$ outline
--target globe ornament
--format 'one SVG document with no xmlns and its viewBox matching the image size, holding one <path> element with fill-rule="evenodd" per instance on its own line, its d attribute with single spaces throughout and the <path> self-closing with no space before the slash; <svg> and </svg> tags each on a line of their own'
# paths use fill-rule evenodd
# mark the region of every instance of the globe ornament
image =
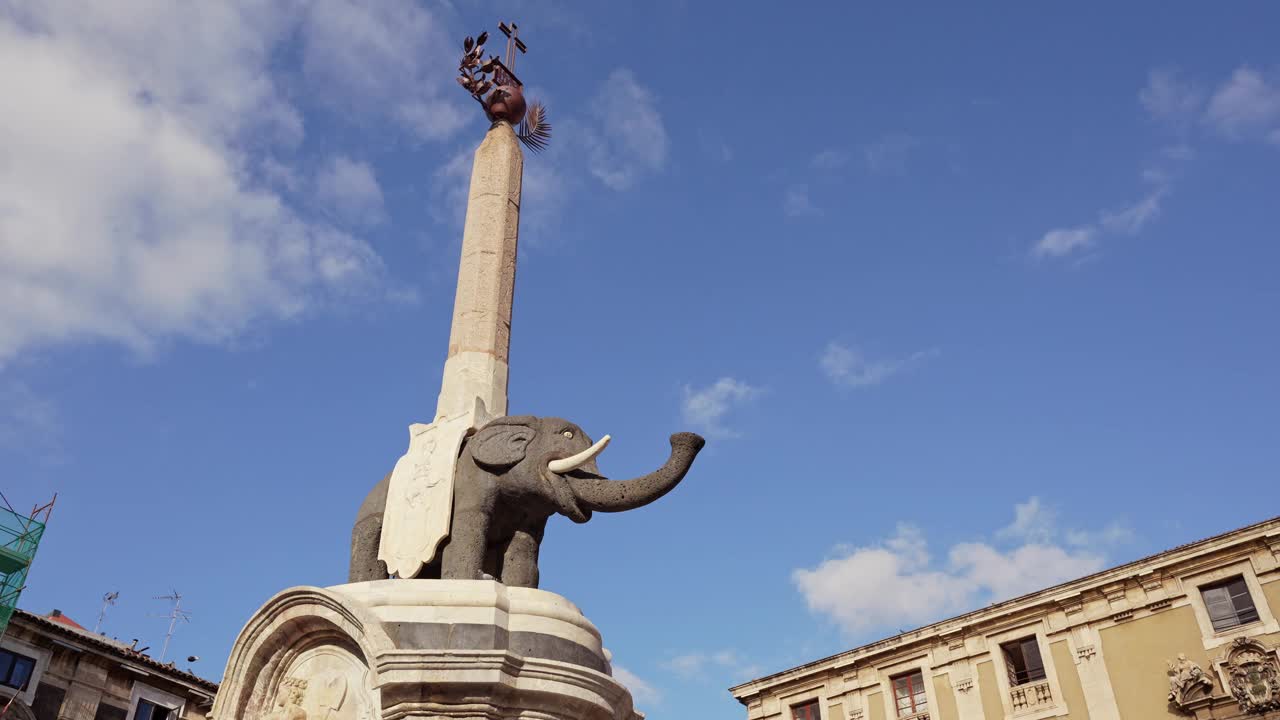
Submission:
<svg viewBox="0 0 1280 720">
<path fill-rule="evenodd" d="M 486 111 L 491 120 L 502 120 L 508 122 L 514 126 L 520 124 L 525 118 L 527 108 L 526 103 L 521 87 L 517 85 L 503 85 L 496 88 L 485 101 Z"/>
</svg>

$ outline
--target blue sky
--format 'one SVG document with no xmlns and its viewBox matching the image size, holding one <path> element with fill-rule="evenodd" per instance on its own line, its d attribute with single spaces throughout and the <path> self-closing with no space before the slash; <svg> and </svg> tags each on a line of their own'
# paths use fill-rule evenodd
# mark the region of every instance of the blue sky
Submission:
<svg viewBox="0 0 1280 720">
<path fill-rule="evenodd" d="M 599 465 L 614 477 L 645 472 L 664 458 L 668 433 L 696 429 L 710 441 L 685 484 L 651 507 L 578 525 L 554 519 L 543 548 L 543 587 L 571 598 L 600 628 L 640 706 L 653 717 L 741 717 L 725 687 L 992 601 L 1275 515 L 1280 416 L 1276 326 L 1280 167 L 1280 9 L 1257 2 L 1207 10 L 1163 3 L 956 5 L 616 3 L 433 4 L 411 2 L 67 3 L 0 2 L 0 485 L 19 506 L 60 498 L 22 606 L 41 613 L 55 607 L 92 626 L 103 592 L 121 592 L 104 631 L 159 648 L 167 593 L 178 588 L 195 618 L 180 628 L 169 657 L 202 656 L 195 670 L 216 679 L 238 627 L 261 602 L 283 587 L 344 581 L 350 523 L 362 497 L 405 449 L 408 423 L 431 419 L 446 345 L 469 157 L 486 124 L 452 78 L 461 37 L 515 18 L 532 50 L 519 67 L 532 95 L 548 101 L 555 134 L 550 152 L 528 159 L 512 354 L 511 411 L 564 416 L 615 440 Z"/>
</svg>

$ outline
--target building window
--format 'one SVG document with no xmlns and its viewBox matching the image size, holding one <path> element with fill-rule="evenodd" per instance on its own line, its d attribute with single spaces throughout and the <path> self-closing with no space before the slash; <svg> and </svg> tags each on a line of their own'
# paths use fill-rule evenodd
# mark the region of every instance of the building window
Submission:
<svg viewBox="0 0 1280 720">
<path fill-rule="evenodd" d="M 792 707 L 792 720 L 820 720 L 819 709 L 819 704 L 816 700 L 804 704 L 798 705 Z"/>
<path fill-rule="evenodd" d="M 144 699 L 139 699 L 133 720 L 169 720 L 174 714 L 174 709 L 165 707 Z"/>
<path fill-rule="evenodd" d="M 910 718 L 927 711 L 927 700 L 922 672 L 917 671 L 892 678 L 892 684 L 898 718 Z"/>
<path fill-rule="evenodd" d="M 1215 633 L 1258 621 L 1260 618 L 1243 577 L 1236 577 L 1223 582 L 1201 588 L 1202 596 Z"/>
<path fill-rule="evenodd" d="M 33 672 L 36 662 L 33 658 L 0 649 L 0 684 L 15 689 L 24 690 Z"/>
<path fill-rule="evenodd" d="M 1010 688 L 1029 683 L 1042 681 L 1047 678 L 1038 642 L 1036 636 L 1032 636 L 1005 643 L 1000 646 L 1004 655 Z"/>
</svg>

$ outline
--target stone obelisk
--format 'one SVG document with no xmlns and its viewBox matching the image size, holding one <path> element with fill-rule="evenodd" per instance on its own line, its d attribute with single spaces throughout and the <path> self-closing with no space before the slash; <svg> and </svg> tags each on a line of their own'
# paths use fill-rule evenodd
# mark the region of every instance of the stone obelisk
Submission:
<svg viewBox="0 0 1280 720">
<path fill-rule="evenodd" d="M 412 578 L 433 559 L 449 531 L 456 458 L 465 435 L 494 417 L 507 415 L 508 365 L 520 210 L 523 155 L 511 124 L 499 120 L 490 128 L 474 156 L 447 358 L 433 423 L 410 425 L 410 447 L 394 467 L 388 489 L 378 555 L 393 576 Z"/>
<path fill-rule="evenodd" d="M 470 411 L 479 398 L 490 415 L 501 416 L 507 413 L 508 366 L 520 211 L 523 156 L 515 132 L 507 122 L 498 122 L 489 130 L 474 156 L 448 351 L 435 418 L 448 417 Z"/>
</svg>

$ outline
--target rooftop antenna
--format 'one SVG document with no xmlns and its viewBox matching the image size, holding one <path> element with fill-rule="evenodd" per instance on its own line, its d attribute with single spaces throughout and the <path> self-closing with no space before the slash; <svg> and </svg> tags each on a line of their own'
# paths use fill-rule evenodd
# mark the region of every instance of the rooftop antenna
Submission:
<svg viewBox="0 0 1280 720">
<path fill-rule="evenodd" d="M 103 602 L 98 619 L 93 632 L 99 634 L 101 626 L 105 618 L 107 607 L 115 605 L 119 595 L 117 591 L 105 593 L 103 597 Z"/>
<path fill-rule="evenodd" d="M 162 596 L 156 596 L 152 599 L 170 600 L 173 604 L 170 613 L 166 615 L 152 615 L 158 617 L 166 617 L 170 619 L 170 623 L 166 635 L 165 640 L 159 660 L 163 662 L 166 657 L 168 648 L 176 627 L 178 620 L 189 622 L 191 617 L 190 613 L 181 609 L 181 601 L 182 597 L 175 589 L 170 595 Z"/>
</svg>

